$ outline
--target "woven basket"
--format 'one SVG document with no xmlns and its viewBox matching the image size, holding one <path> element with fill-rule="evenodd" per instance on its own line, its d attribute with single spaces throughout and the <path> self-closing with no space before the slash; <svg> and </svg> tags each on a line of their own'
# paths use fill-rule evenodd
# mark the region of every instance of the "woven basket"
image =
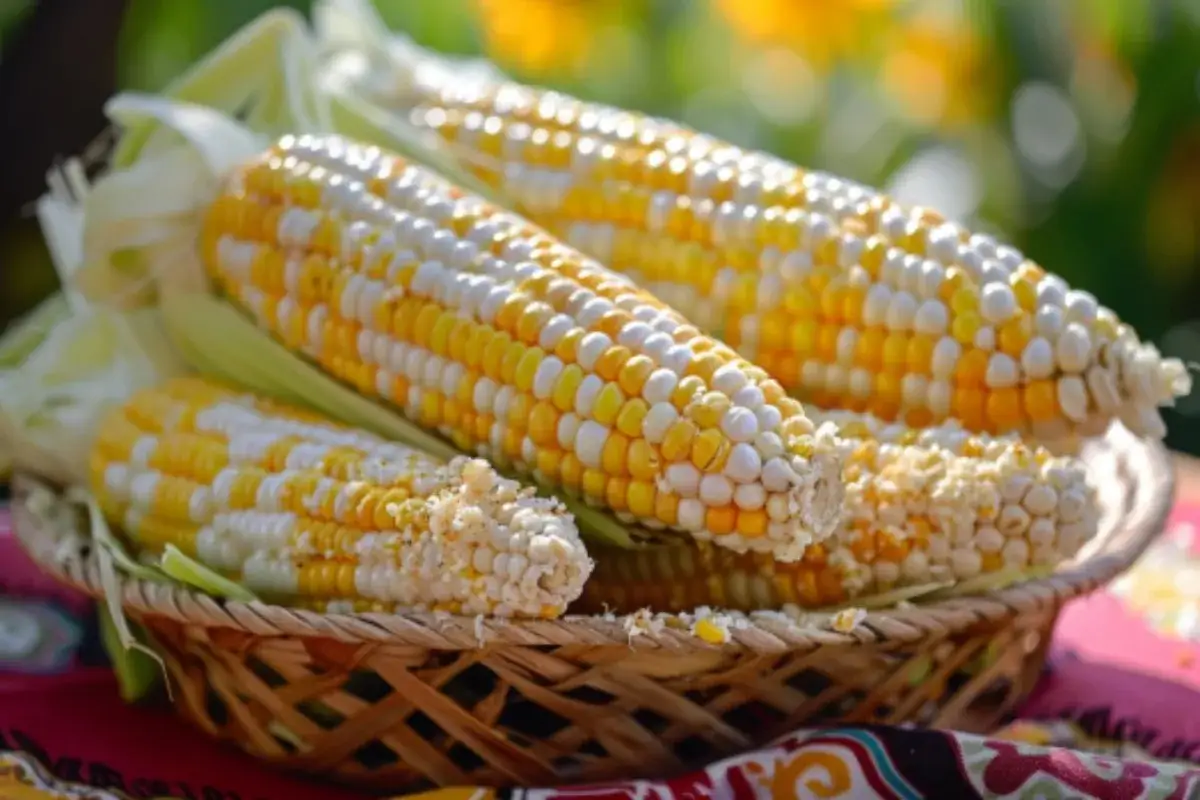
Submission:
<svg viewBox="0 0 1200 800">
<path fill-rule="evenodd" d="M 1098 587 L 1128 567 L 1164 525 L 1172 497 L 1172 470 L 1165 451 L 1116 429 L 1086 452 L 1091 477 L 1102 487 L 1105 509 L 1100 536 L 1075 560 L 1051 577 L 972 597 L 872 613 L 850 633 L 835 633 L 824 616 L 807 623 L 775 617 L 754 618 L 723 646 L 709 646 L 684 631 L 669 628 L 631 638 L 622 620 L 591 617 L 508 623 L 435 615 L 324 615 L 261 604 L 224 603 L 178 588 L 131 580 L 122 584 L 125 611 L 149 630 L 167 664 L 177 711 L 206 732 L 278 766 L 387 792 L 448 784 L 540 786 L 671 774 L 761 744 L 799 726 L 836 720 L 857 723 L 908 723 L 985 731 L 1014 708 L 1038 679 L 1055 619 L 1063 602 Z M 14 511 L 17 534 L 30 554 L 55 576 L 99 596 L 99 571 L 80 529 L 64 530 L 29 499 L 35 483 L 17 481 Z"/>
</svg>

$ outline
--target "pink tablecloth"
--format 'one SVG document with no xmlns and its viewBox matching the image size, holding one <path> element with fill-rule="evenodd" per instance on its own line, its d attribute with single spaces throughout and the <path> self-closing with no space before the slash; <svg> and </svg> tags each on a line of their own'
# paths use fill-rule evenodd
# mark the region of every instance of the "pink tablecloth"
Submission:
<svg viewBox="0 0 1200 800">
<path fill-rule="evenodd" d="M 1030 719 L 1065 718 L 1074 720 L 1091 735 L 1135 742 L 1155 757 L 1200 761 L 1200 624 L 1192 624 L 1200 609 L 1200 506 L 1178 507 L 1165 534 L 1129 573 L 1106 589 L 1068 604 L 1056 630 L 1050 658 L 1050 670 L 1021 712 Z"/>
</svg>

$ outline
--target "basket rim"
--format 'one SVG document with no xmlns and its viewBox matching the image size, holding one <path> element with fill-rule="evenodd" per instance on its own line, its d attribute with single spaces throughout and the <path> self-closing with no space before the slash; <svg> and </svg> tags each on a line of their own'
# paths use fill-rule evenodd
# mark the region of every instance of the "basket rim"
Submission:
<svg viewBox="0 0 1200 800">
<path fill-rule="evenodd" d="M 616 646 L 682 652 L 738 650 L 768 654 L 840 646 L 888 646 L 938 639 L 983 623 L 998 624 L 1007 618 L 1057 610 L 1065 601 L 1092 591 L 1127 569 L 1164 528 L 1173 504 L 1175 479 L 1173 463 L 1163 443 L 1141 440 L 1115 424 L 1098 443 L 1120 466 L 1108 479 L 1126 487 L 1124 510 L 1075 560 L 1059 568 L 1055 573 L 988 592 L 943 599 L 919 605 L 872 610 L 850 631 L 835 630 L 831 614 L 813 613 L 798 620 L 779 613 L 761 612 L 735 616 L 725 644 L 710 644 L 691 634 L 687 627 L 641 626 L 632 634 L 630 625 L 635 615 L 567 616 L 552 620 L 476 618 L 426 612 L 327 614 L 257 602 L 223 601 L 186 588 L 118 575 L 124 606 L 136 616 L 162 616 L 193 627 L 234 629 L 253 635 L 332 639 L 348 644 L 407 645 L 448 651 L 498 646 Z M 35 477 L 18 473 L 13 482 L 13 530 L 30 557 L 55 578 L 97 597 L 103 596 L 97 559 L 80 530 L 55 531 L 30 498 L 47 495 L 48 486 Z M 1086 449 L 1082 457 L 1091 467 L 1107 456 Z"/>
</svg>

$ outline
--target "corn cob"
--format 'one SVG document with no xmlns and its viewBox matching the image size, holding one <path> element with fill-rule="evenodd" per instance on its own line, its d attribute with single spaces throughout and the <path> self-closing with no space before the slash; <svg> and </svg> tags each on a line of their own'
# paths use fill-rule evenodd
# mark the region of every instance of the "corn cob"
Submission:
<svg viewBox="0 0 1200 800">
<path fill-rule="evenodd" d="M 519 85 L 486 81 L 467 82 L 440 75 L 407 88 L 420 98 L 410 116 L 418 126 L 438 132 L 452 153 L 533 220 L 643 286 L 776 377 L 786 389 L 821 407 L 853 409 L 919 426 L 954 418 L 974 432 L 1021 432 L 1051 443 L 1099 434 L 1116 418 L 1140 436 L 1161 437 L 1165 431 L 1158 409 L 1190 391 L 1190 377 L 1179 359 L 1165 359 L 1087 292 L 1072 289 L 1013 248 L 947 221 L 929 209 L 906 208 L 868 187 L 739 148 L 671 123 Z"/>
<path fill-rule="evenodd" d="M 851 602 L 856 598 L 936 583 L 971 581 L 1047 568 L 1073 556 L 1096 532 L 1099 519 L 1097 499 L 1078 459 L 1051 456 L 1045 449 L 1027 446 L 1013 436 L 972 435 L 953 423 L 918 431 L 851 412 L 813 413 L 813 418 L 837 423 L 847 451 L 843 477 L 847 488 L 845 521 L 831 540 L 811 546 L 800 561 L 784 565 L 756 554 L 733 554 L 704 544 L 625 551 L 603 548 L 593 551 L 597 567 L 574 610 L 631 612 L 648 607 L 655 611 L 680 612 L 706 606 L 744 611 L 781 608 L 788 603 L 813 609 Z"/>
<path fill-rule="evenodd" d="M 232 179 L 207 216 L 201 252 L 218 286 L 282 341 L 366 395 L 389 401 L 425 427 L 441 432 L 459 447 L 616 512 L 621 519 L 655 529 L 672 529 L 737 550 L 769 552 L 781 560 L 798 558 L 807 544 L 831 533 L 841 508 L 835 442 L 811 422 L 777 382 L 637 287 L 507 212 L 494 209 L 403 159 L 335 138 L 287 137 Z M 747 492 L 761 492 L 788 511 L 770 522 L 738 502 Z"/>
<path fill-rule="evenodd" d="M 499 476 L 485 462 L 460 456 L 447 464 L 408 448 L 197 379 L 180 379 L 137 393 L 102 424 L 89 465 L 92 486 L 108 519 L 122 526 L 143 554 L 160 554 L 168 544 L 264 596 L 330 611 L 413 609 L 502 616 L 556 617 L 578 596 L 592 568 L 573 521 L 557 501 L 542 498 Z"/>
</svg>

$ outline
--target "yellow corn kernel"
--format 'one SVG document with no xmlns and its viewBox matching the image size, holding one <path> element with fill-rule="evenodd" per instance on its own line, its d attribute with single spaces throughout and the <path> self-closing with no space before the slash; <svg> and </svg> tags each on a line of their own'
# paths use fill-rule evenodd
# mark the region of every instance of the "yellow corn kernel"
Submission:
<svg viewBox="0 0 1200 800">
<path fill-rule="evenodd" d="M 617 430 L 626 436 L 645 444 L 645 440 L 640 438 L 642 434 L 644 420 L 647 414 L 649 407 L 645 400 L 635 396 L 623 405 L 615 420 Z"/>
<path fill-rule="evenodd" d="M 625 397 L 619 386 L 615 383 L 608 383 L 602 389 L 597 397 L 592 413 L 593 418 L 598 422 L 604 425 L 610 425 L 615 422 L 625 403 Z"/>
</svg>

